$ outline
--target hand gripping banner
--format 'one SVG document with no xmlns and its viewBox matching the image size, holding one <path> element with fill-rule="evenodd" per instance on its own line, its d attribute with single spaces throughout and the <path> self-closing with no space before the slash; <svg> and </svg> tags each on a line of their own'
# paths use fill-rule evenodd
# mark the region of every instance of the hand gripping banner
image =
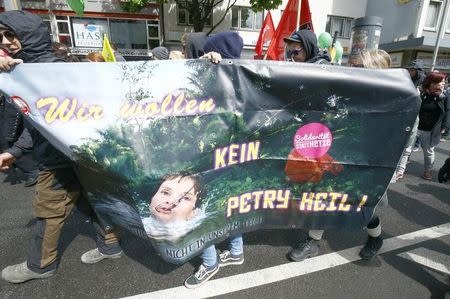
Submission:
<svg viewBox="0 0 450 299">
<path fill-rule="evenodd" d="M 379 70 L 281 62 L 226 60 L 217 66 L 205 60 L 155 62 L 52 64 L 26 64 L 17 66 L 12 72 L 0 74 L 0 89 L 13 101 L 19 105 L 30 122 L 55 146 L 73 160 L 85 193 L 97 213 L 109 224 L 122 227 L 138 236 L 151 239 L 154 246 L 165 261 L 183 263 L 202 251 L 208 245 L 219 242 L 231 235 L 263 228 L 346 229 L 362 229 L 370 219 L 377 204 L 387 188 L 417 115 L 420 101 L 406 71 L 398 69 Z"/>
</svg>

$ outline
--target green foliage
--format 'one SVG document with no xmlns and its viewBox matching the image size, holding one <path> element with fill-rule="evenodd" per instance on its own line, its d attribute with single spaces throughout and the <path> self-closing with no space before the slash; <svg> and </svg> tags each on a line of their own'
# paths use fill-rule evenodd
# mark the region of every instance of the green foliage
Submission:
<svg viewBox="0 0 450 299">
<path fill-rule="evenodd" d="M 276 9 L 282 4 L 282 0 L 250 0 L 250 2 L 251 6 L 254 11 L 259 11 Z"/>
<path fill-rule="evenodd" d="M 132 13 L 136 13 L 143 9 L 146 6 L 151 3 L 151 0 L 128 0 L 126 1 L 121 1 L 120 4 L 122 9 L 127 12 Z"/>
</svg>

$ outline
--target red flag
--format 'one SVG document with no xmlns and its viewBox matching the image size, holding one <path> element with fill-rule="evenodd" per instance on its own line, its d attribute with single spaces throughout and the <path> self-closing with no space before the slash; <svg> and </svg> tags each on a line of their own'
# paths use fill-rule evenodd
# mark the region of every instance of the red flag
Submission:
<svg viewBox="0 0 450 299">
<path fill-rule="evenodd" d="M 308 29 L 313 31 L 313 27 L 312 22 L 310 9 L 308 0 L 301 0 L 301 7 L 300 26 L 297 25 L 297 13 L 299 4 L 299 0 L 289 0 L 289 1 L 281 17 L 280 21 L 273 37 L 268 48 L 267 53 L 267 57 L 273 60 L 284 60 L 284 43 L 283 38 L 288 37 L 295 31 L 299 29 Z"/>
<path fill-rule="evenodd" d="M 275 32 L 275 28 L 273 22 L 270 11 L 269 11 L 266 16 L 261 29 L 260 32 L 258 40 L 255 47 L 255 53 L 258 55 L 262 55 L 263 49 L 264 44 L 266 44 L 266 42 L 270 42 Z"/>
</svg>

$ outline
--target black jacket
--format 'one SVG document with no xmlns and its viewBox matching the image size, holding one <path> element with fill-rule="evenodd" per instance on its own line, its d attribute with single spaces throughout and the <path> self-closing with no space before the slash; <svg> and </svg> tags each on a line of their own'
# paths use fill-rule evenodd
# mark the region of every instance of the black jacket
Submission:
<svg viewBox="0 0 450 299">
<path fill-rule="evenodd" d="M 63 62 L 65 61 L 55 56 L 51 44 L 50 33 L 47 26 L 39 16 L 23 11 L 7 11 L 0 14 L 0 24 L 9 27 L 17 36 L 23 48 L 11 57 L 21 59 L 26 63 L 53 62 Z M 33 150 L 34 159 L 39 162 L 39 170 L 61 168 L 72 166 L 70 160 L 48 142 L 37 130 L 32 127 L 28 127 L 28 130 L 24 130 L 15 144 L 15 148 L 8 151 L 18 159 L 26 150 Z"/>
<path fill-rule="evenodd" d="M 2 95 L 0 95 L 0 144 L 9 144 L 15 142 L 19 137 L 23 130 L 23 118 L 21 114 L 17 108 L 9 101 Z"/>
<path fill-rule="evenodd" d="M 444 91 L 440 96 L 436 97 L 432 95 L 422 92 L 420 96 L 422 101 L 426 100 L 427 98 L 435 100 L 440 108 L 441 112 L 438 119 L 432 129 L 431 134 L 431 146 L 435 146 L 440 143 L 441 134 L 441 130 L 446 130 L 447 132 L 450 128 L 450 97 Z M 419 116 L 420 118 L 420 111 Z"/>
<path fill-rule="evenodd" d="M 24 120 L 22 115 L 16 107 L 16 106 L 9 101 L 2 94 L 0 97 L 0 149 L 7 152 L 11 153 L 14 157 L 18 157 L 22 156 L 25 151 L 30 151 L 31 149 L 22 148 L 22 144 L 29 144 L 31 139 L 28 129 L 24 125 Z"/>
<path fill-rule="evenodd" d="M 319 50 L 315 56 L 304 62 L 308 63 L 325 64 L 331 64 L 331 59 L 327 50 L 319 49 Z"/>
</svg>

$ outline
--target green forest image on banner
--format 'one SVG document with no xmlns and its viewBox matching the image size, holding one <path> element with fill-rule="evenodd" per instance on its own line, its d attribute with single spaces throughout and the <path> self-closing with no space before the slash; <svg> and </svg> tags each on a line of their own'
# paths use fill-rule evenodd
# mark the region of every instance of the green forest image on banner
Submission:
<svg viewBox="0 0 450 299">
<path fill-rule="evenodd" d="M 117 63 L 66 63 L 18 65 L 12 72 L 0 74 L 1 91 L 20 108 L 30 123 L 57 148 L 73 161 L 85 195 L 102 221 L 110 227 L 120 226 L 125 231 L 150 240 L 163 259 L 172 263 L 184 263 L 212 244 L 220 242 L 232 235 L 264 228 L 341 229 L 359 230 L 365 227 L 386 190 L 416 118 L 420 101 L 406 71 L 398 69 L 376 70 L 283 62 L 224 60 L 217 65 L 205 60 L 184 60 Z M 45 65 L 46 76 L 40 75 Z"/>
</svg>

